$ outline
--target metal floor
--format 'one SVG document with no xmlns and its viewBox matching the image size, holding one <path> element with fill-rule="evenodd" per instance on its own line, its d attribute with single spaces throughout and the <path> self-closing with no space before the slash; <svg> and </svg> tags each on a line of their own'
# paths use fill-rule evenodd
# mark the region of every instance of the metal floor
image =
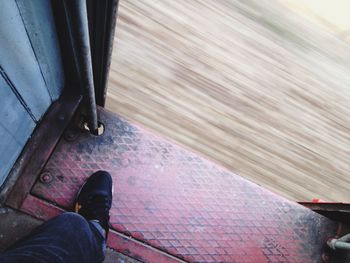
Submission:
<svg viewBox="0 0 350 263">
<path fill-rule="evenodd" d="M 97 137 L 84 132 L 75 139 L 68 141 L 62 138 L 36 183 L 22 205 L 21 210 L 42 219 L 47 219 L 65 210 L 71 210 L 76 193 L 87 177 L 96 170 L 102 169 L 110 172 L 114 180 L 114 193 L 111 214 L 111 223 L 113 228 L 108 241 L 109 246 L 122 253 L 145 262 L 175 262 L 179 261 L 198 262 L 319 262 L 323 253 L 324 245 L 327 238 L 336 234 L 337 224 L 312 211 L 278 196 L 184 149 L 126 121 L 100 108 L 99 114 L 101 121 L 105 126 L 105 134 Z"/>
</svg>

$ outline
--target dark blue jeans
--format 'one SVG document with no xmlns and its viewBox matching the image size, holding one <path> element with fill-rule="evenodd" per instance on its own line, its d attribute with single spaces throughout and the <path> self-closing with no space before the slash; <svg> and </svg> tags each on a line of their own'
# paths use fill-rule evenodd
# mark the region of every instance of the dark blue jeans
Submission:
<svg viewBox="0 0 350 263">
<path fill-rule="evenodd" d="M 95 222 L 88 221 L 77 213 L 65 213 L 44 223 L 33 231 L 29 236 L 16 243 L 0 255 L 0 263 L 16 262 L 25 263 L 62 263 L 79 262 L 90 263 L 102 262 L 104 258 L 105 239 L 103 229 Z"/>
</svg>

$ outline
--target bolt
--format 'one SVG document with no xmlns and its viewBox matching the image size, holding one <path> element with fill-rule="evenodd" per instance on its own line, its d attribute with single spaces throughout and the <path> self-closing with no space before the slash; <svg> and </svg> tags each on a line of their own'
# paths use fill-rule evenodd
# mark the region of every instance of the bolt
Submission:
<svg viewBox="0 0 350 263">
<path fill-rule="evenodd" d="M 78 137 L 79 135 L 79 131 L 74 129 L 74 130 L 72 129 L 67 130 L 64 134 L 64 139 L 69 142 L 75 141 Z"/>
<path fill-rule="evenodd" d="M 49 175 L 45 175 L 42 177 L 43 181 L 47 182 L 50 178 Z"/>
<path fill-rule="evenodd" d="M 327 253 L 323 253 L 321 256 L 322 262 L 327 263 L 331 262 L 330 261 L 330 258 L 328 254 Z"/>
<path fill-rule="evenodd" d="M 64 121 L 65 119 L 65 115 L 62 113 L 60 113 L 58 117 L 58 118 L 60 121 Z"/>
<path fill-rule="evenodd" d="M 50 183 L 53 179 L 53 178 L 50 172 L 46 171 L 44 171 L 40 176 L 40 181 L 45 184 Z"/>
<path fill-rule="evenodd" d="M 71 132 L 67 132 L 66 137 L 67 140 L 71 140 L 75 137 L 74 136 Z"/>
</svg>

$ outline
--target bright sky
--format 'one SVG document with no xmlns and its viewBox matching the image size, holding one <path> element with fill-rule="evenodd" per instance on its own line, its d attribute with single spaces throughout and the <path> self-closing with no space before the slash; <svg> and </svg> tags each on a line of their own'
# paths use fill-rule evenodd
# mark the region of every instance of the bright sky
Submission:
<svg viewBox="0 0 350 263">
<path fill-rule="evenodd" d="M 337 33 L 350 29 L 350 0 L 280 0 L 281 3 L 284 4 L 292 9 L 296 12 L 301 14 L 314 21 L 322 25 L 327 27 Z M 327 22 L 322 22 L 322 20 L 326 20 Z"/>
</svg>

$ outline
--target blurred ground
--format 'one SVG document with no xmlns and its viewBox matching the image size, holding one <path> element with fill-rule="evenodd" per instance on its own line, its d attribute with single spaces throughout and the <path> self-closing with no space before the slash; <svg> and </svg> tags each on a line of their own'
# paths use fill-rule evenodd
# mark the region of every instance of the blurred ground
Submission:
<svg viewBox="0 0 350 263">
<path fill-rule="evenodd" d="M 107 101 L 107 107 L 128 119 L 150 128 L 220 163 L 229 169 L 292 200 L 303 201 L 319 198 L 329 201 L 350 201 L 350 146 L 350 48 L 346 41 L 347 37 L 347 28 L 334 26 L 317 13 L 316 18 L 301 12 L 299 0 L 291 5 L 292 1 L 250 0 L 186 1 L 156 0 L 150 1 L 120 0 L 119 12 Z"/>
</svg>

